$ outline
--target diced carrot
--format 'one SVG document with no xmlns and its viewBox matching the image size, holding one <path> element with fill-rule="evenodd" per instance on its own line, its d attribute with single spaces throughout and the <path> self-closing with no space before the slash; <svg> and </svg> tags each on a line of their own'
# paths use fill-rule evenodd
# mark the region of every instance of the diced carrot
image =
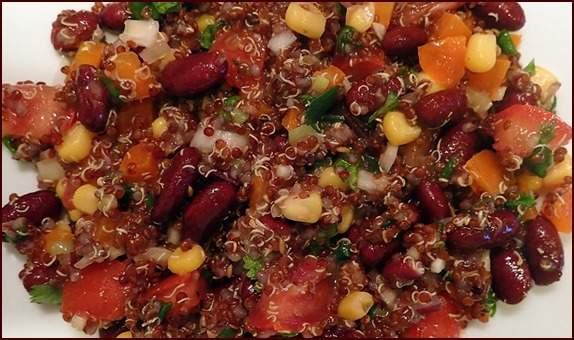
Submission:
<svg viewBox="0 0 574 340">
<path fill-rule="evenodd" d="M 289 131 L 290 131 L 300 126 L 299 115 L 299 110 L 295 108 L 289 108 L 286 113 L 282 120 L 282 126 Z"/>
<path fill-rule="evenodd" d="M 139 182 L 155 178 L 159 173 L 158 161 L 154 157 L 152 151 L 147 148 L 145 143 L 139 143 L 128 150 L 120 165 L 119 170 L 123 172 L 123 177 L 126 182 Z"/>
<path fill-rule="evenodd" d="M 495 152 L 491 150 L 485 149 L 476 154 L 465 163 L 465 168 L 470 175 L 473 181 L 472 180 L 471 188 L 476 192 L 486 192 L 493 196 L 501 193 L 501 186 L 505 183 L 504 174 L 504 168 L 499 162 Z"/>
<path fill-rule="evenodd" d="M 250 209 L 255 210 L 260 203 L 264 201 L 267 189 L 269 186 L 269 181 L 266 181 L 261 177 L 257 175 L 253 175 L 251 178 L 251 190 L 249 203 Z"/>
<path fill-rule="evenodd" d="M 510 36 L 512 40 L 515 47 L 518 48 L 519 48 L 522 39 L 522 35 L 513 33 L 511 33 Z"/>
<path fill-rule="evenodd" d="M 468 42 L 468 40 L 472 34 L 472 32 L 459 16 L 448 12 L 444 12 L 442 16 L 437 20 L 436 28 L 431 35 L 431 40 L 439 40 L 448 37 L 464 36 Z"/>
<path fill-rule="evenodd" d="M 529 221 L 533 219 L 538 216 L 538 211 L 536 207 L 537 206 L 532 206 L 520 217 L 520 221 L 523 222 Z"/>
<path fill-rule="evenodd" d="M 465 69 L 466 39 L 464 36 L 457 36 L 455 37 L 449 37 L 428 43 L 418 48 L 418 55 L 421 68 L 433 79 L 446 88 L 452 88 L 465 76 Z"/>
<path fill-rule="evenodd" d="M 123 81 L 132 81 L 135 87 L 134 97 L 127 100 L 139 100 L 151 96 L 150 87 L 158 86 L 158 82 L 151 72 L 148 66 L 143 66 L 137 54 L 133 52 L 120 52 L 112 59 L 114 63 L 115 67 L 113 71 L 106 71 L 107 76 L 114 80 Z"/>
<path fill-rule="evenodd" d="M 377 19 L 378 17 L 377 22 L 383 25 L 388 29 L 389 25 L 393 12 L 395 4 L 395 2 L 375 2 L 375 12 Z"/>
<path fill-rule="evenodd" d="M 125 134 L 131 130 L 138 129 L 147 129 L 153 121 L 154 117 L 154 113 L 153 98 L 149 97 L 141 100 L 135 100 L 122 107 L 117 116 L 116 123 L 116 127 L 119 134 Z M 136 119 L 136 116 L 141 117 Z"/>
<path fill-rule="evenodd" d="M 80 45 L 69 67 L 68 74 L 66 80 L 69 80 L 73 72 L 77 70 L 80 66 L 85 64 L 93 66 L 97 69 L 99 69 L 101 64 L 102 59 L 105 45 L 103 43 L 90 41 L 83 41 Z"/>
<path fill-rule="evenodd" d="M 499 89 L 503 81 L 510 66 L 511 62 L 504 58 L 498 58 L 493 68 L 487 72 L 481 73 L 475 73 L 468 71 L 469 85 L 470 86 L 477 89 L 482 90 L 488 93 L 490 98 L 492 99 L 496 98 Z"/>
<path fill-rule="evenodd" d="M 558 231 L 568 233 L 572 231 L 572 185 L 570 185 L 567 192 L 561 195 L 556 201 L 552 202 L 546 200 L 543 202 L 541 211 L 544 216 L 554 224 Z"/>
<path fill-rule="evenodd" d="M 332 87 L 337 86 L 343 86 L 344 84 L 343 82 L 345 77 L 345 73 L 337 67 L 333 65 L 329 65 L 328 67 L 320 71 L 316 71 L 313 75 L 313 77 L 320 75 L 326 78 L 329 82 L 327 86 L 326 90 Z"/>
</svg>

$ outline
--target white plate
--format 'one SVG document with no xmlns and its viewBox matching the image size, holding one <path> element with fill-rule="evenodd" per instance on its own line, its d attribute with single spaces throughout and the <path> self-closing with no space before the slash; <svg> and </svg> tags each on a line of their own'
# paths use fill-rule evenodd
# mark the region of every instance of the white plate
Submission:
<svg viewBox="0 0 574 340">
<path fill-rule="evenodd" d="M 51 24 L 62 9 L 89 9 L 91 3 L 10 3 L 2 2 L 2 83 L 14 83 L 22 80 L 43 81 L 49 84 L 61 83 L 63 79 L 57 72 L 65 61 L 54 51 L 50 42 Z M 515 306 L 509 306 L 499 302 L 497 315 L 487 324 L 472 322 L 465 331 L 467 337 L 572 337 L 572 243 L 571 234 L 562 235 L 566 256 L 566 263 L 563 276 L 559 282 L 547 287 L 534 287 L 523 302 Z M 522 30 L 521 62 L 525 64 L 536 57 L 536 64 L 543 66 L 557 75 L 562 84 L 558 97 L 558 111 L 571 125 L 572 101 L 572 3 L 522 3 L 526 12 L 527 24 Z M 3 243 L 2 248 L 2 337 L 55 337 L 59 338 L 83 336 L 63 320 L 57 308 L 31 304 L 18 276 L 23 264 L 22 256 Z M 33 167 L 26 163 L 13 161 L 6 149 L 2 146 L 2 205 L 6 204 L 10 193 L 25 194 L 36 190 L 36 175 Z"/>
</svg>

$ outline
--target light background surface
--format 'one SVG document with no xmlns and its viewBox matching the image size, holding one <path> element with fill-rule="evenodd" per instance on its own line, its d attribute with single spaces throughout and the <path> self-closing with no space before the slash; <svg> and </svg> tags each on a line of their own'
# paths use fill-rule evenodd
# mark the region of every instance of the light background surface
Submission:
<svg viewBox="0 0 574 340">
<path fill-rule="evenodd" d="M 49 84 L 62 83 L 63 79 L 58 70 L 67 61 L 55 52 L 50 42 L 51 24 L 62 9 L 88 9 L 93 3 L 10 3 L 2 2 L 2 83 L 14 83 L 22 80 L 43 81 Z M 472 322 L 464 333 L 466 337 L 515 337 L 519 338 L 540 337 L 563 337 L 572 338 L 572 239 L 571 234 L 562 235 L 566 255 L 564 273 L 559 283 L 546 287 L 534 287 L 524 301 L 513 307 L 499 302 L 497 315 L 487 324 Z M 555 74 L 563 84 L 558 94 L 558 112 L 572 126 L 572 3 L 522 3 L 528 21 L 522 31 L 521 61 L 524 66 L 532 59 Z M 48 307 L 30 303 L 27 294 L 18 277 L 24 261 L 20 254 L 3 244 L 2 249 L 2 337 L 46 337 L 63 338 L 84 336 L 63 321 L 57 307 Z M 6 149 L 2 146 L 2 205 L 6 204 L 9 194 L 15 192 L 21 195 L 37 190 L 35 169 L 27 163 L 12 161 Z"/>
</svg>

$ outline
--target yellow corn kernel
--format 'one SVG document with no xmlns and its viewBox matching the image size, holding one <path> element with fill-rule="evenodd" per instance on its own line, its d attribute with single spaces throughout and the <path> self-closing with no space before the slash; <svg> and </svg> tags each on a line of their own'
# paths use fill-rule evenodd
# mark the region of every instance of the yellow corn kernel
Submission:
<svg viewBox="0 0 574 340">
<path fill-rule="evenodd" d="M 324 169 L 321 173 L 319 177 L 318 185 L 323 188 L 324 188 L 330 185 L 339 189 L 342 191 L 345 191 L 349 189 L 348 185 L 343 181 L 332 166 Z"/>
<path fill-rule="evenodd" d="M 317 39 L 321 37 L 325 29 L 326 23 L 326 18 L 318 7 L 312 3 L 296 2 L 291 2 L 288 7 L 285 16 L 285 20 L 288 27 L 294 31 L 312 39 Z"/>
<path fill-rule="evenodd" d="M 550 87 L 558 82 L 556 76 L 549 71 L 544 68 L 539 66 L 535 66 L 535 72 L 531 77 L 531 81 L 541 87 L 541 93 L 540 102 L 543 103 L 547 102 L 550 98 L 550 97 L 554 95 L 554 92 L 549 91 Z"/>
<path fill-rule="evenodd" d="M 133 338 L 133 335 L 131 331 L 126 331 L 122 333 L 121 333 L 116 336 L 116 338 Z"/>
<path fill-rule="evenodd" d="M 67 254 L 74 250 L 74 238 L 70 226 L 66 223 L 61 221 L 56 224 L 56 226 L 54 229 L 44 236 L 45 243 L 44 250 L 52 255 Z"/>
<path fill-rule="evenodd" d="M 572 176 L 572 156 L 569 154 L 567 154 L 564 159 L 564 160 L 554 166 L 554 167 L 550 168 L 547 174 L 543 179 L 543 186 L 546 188 L 551 189 L 563 183 L 566 176 Z"/>
<path fill-rule="evenodd" d="M 311 87 L 311 90 L 316 92 L 319 93 L 324 93 L 327 89 L 329 84 L 329 80 L 324 76 L 320 74 L 317 74 L 313 79 Z"/>
<path fill-rule="evenodd" d="M 497 53 L 497 49 L 496 36 L 492 33 L 474 33 L 468 41 L 466 49 L 465 65 L 468 70 L 477 73 L 483 73 L 489 71 L 495 66 Z"/>
<path fill-rule="evenodd" d="M 347 9 L 346 18 L 346 25 L 354 28 L 358 32 L 363 33 L 367 31 L 371 26 L 374 20 L 375 16 L 375 2 L 364 2 L 364 3 L 351 6 Z"/>
<path fill-rule="evenodd" d="M 76 190 L 72 198 L 72 202 L 77 209 L 84 213 L 89 215 L 93 215 L 97 211 L 98 207 L 99 200 L 95 195 L 97 188 L 90 184 L 84 184 Z"/>
<path fill-rule="evenodd" d="M 424 80 L 428 80 L 430 83 L 428 87 L 426 89 L 426 94 L 429 94 L 437 92 L 445 89 L 447 88 L 441 85 L 431 77 L 426 72 L 422 71 L 417 74 L 417 77 L 419 81 L 420 82 Z"/>
<path fill-rule="evenodd" d="M 373 306 L 374 302 L 372 295 L 366 292 L 359 291 L 355 291 L 350 293 L 341 300 L 338 306 L 338 315 L 343 318 L 349 320 L 357 320 L 361 318 L 366 315 L 371 307 Z"/>
<path fill-rule="evenodd" d="M 299 193 L 290 195 L 279 203 L 278 207 L 279 207 L 285 218 L 295 221 L 309 223 L 315 223 L 320 219 L 322 212 L 322 202 L 321 195 L 316 192 L 309 192 L 307 197 L 301 198 Z"/>
<path fill-rule="evenodd" d="M 96 135 L 96 134 L 86 129 L 82 124 L 78 122 L 63 136 L 62 142 L 63 143 L 55 147 L 58 154 L 63 161 L 68 163 L 73 162 L 78 162 L 88 156 L 92 147 L 92 140 Z"/>
<path fill-rule="evenodd" d="M 410 143 L 419 137 L 422 131 L 420 127 L 407 120 L 405 114 L 399 111 L 389 111 L 383 119 L 383 131 L 389 142 L 395 145 L 402 145 Z"/>
<path fill-rule="evenodd" d="M 536 192 L 542 188 L 543 183 L 543 179 L 535 175 L 534 175 L 527 171 L 522 171 L 516 178 L 518 187 L 521 192 L 529 193 L 530 192 Z"/>
<path fill-rule="evenodd" d="M 65 191 L 65 187 L 67 180 L 68 179 L 62 178 L 57 182 L 55 190 L 58 197 L 61 199 L 63 198 Z"/>
<path fill-rule="evenodd" d="M 355 214 L 355 213 L 354 209 L 352 205 L 347 203 L 342 206 L 341 205 L 340 213 L 342 218 L 340 222 L 338 223 L 337 228 L 339 234 L 342 234 L 348 231 L 354 220 Z"/>
<path fill-rule="evenodd" d="M 202 14 L 197 20 L 198 27 L 201 32 L 203 32 L 207 27 L 207 26 L 211 25 L 215 23 L 215 17 L 212 15 L 206 14 Z"/>
<path fill-rule="evenodd" d="M 168 129 L 169 125 L 168 121 L 165 118 L 161 116 L 157 118 L 152 122 L 152 132 L 155 138 L 160 138 L 163 133 Z"/>
<path fill-rule="evenodd" d="M 168 260 L 168 267 L 171 272 L 181 275 L 189 273 L 197 269 L 202 265 L 206 258 L 205 250 L 198 244 L 194 244 L 190 250 L 184 251 L 179 247 L 173 251 Z"/>
<path fill-rule="evenodd" d="M 69 211 L 69 216 L 71 221 L 76 222 L 85 214 L 80 210 L 78 209 L 74 209 Z"/>
</svg>

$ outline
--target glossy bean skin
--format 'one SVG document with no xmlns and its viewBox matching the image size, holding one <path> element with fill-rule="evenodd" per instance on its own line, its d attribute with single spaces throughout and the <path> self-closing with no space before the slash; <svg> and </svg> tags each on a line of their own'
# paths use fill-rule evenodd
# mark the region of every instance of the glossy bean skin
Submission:
<svg viewBox="0 0 574 340">
<path fill-rule="evenodd" d="M 382 274 L 385 279 L 390 282 L 401 282 L 415 279 L 419 277 L 424 273 L 424 269 L 420 269 L 416 268 L 416 263 L 414 259 L 405 257 L 405 255 L 400 253 L 395 253 L 387 263 L 383 266 Z"/>
<path fill-rule="evenodd" d="M 431 128 L 438 128 L 450 122 L 458 122 L 463 116 L 466 110 L 467 104 L 467 98 L 465 92 L 459 89 L 447 89 L 430 94 L 420 99 L 413 107 L 417 116 L 417 122 L 426 127 Z"/>
<path fill-rule="evenodd" d="M 182 235 L 183 239 L 189 238 L 192 240 L 202 244 L 212 235 L 215 230 L 224 219 L 228 211 L 232 208 L 236 201 L 236 188 L 230 183 L 223 181 L 218 181 L 209 184 L 195 196 L 191 203 L 186 207 L 183 217 L 183 224 Z"/>
<path fill-rule="evenodd" d="M 184 203 L 187 197 L 188 188 L 195 183 L 197 176 L 197 168 L 202 157 L 199 151 L 194 147 L 186 147 L 178 152 L 174 157 L 170 166 L 162 174 L 160 181 L 163 185 L 163 189 L 157 198 L 151 212 L 152 220 L 156 223 L 163 223 L 173 217 Z"/>
<path fill-rule="evenodd" d="M 192 96 L 210 89 L 223 81 L 228 69 L 228 64 L 226 59 L 218 53 L 212 52 L 202 52 L 204 53 L 193 54 L 183 58 L 177 59 L 168 64 L 162 71 L 160 81 L 163 88 L 168 94 L 176 96 Z"/>
<path fill-rule="evenodd" d="M 80 11 L 76 12 L 72 11 L 64 11 L 59 14 L 57 20 L 52 24 L 51 41 L 55 49 L 59 51 L 68 52 L 76 50 L 79 46 L 81 42 L 91 40 L 94 33 L 98 27 L 99 20 L 99 16 L 89 11 Z"/>
<path fill-rule="evenodd" d="M 514 250 L 510 249 L 494 248 L 490 254 L 490 265 L 492 276 L 492 285 L 497 297 L 508 304 L 516 304 L 522 301 L 526 296 L 531 287 L 531 275 L 527 264 L 519 253 Z"/>
<path fill-rule="evenodd" d="M 451 157 L 457 157 L 457 165 L 463 165 L 476 153 L 481 149 L 482 141 L 477 131 L 465 132 L 465 125 L 473 122 L 470 118 L 465 118 L 449 129 L 442 137 L 440 141 L 439 149 L 441 160 L 446 163 Z"/>
<path fill-rule="evenodd" d="M 472 8 L 472 13 L 487 23 L 487 27 L 501 29 L 505 29 L 511 31 L 516 31 L 523 27 L 526 21 L 524 11 L 518 2 L 483 2 Z"/>
<path fill-rule="evenodd" d="M 386 55 L 393 56 L 409 55 L 416 53 L 418 47 L 427 43 L 428 41 L 428 36 L 424 29 L 413 27 L 397 27 L 388 31 L 384 36 L 381 43 L 381 46 Z"/>
<path fill-rule="evenodd" d="M 13 204 L 7 203 L 2 209 L 2 223 L 6 223 L 21 217 L 25 217 L 28 223 L 36 226 L 40 225 L 43 219 L 50 218 L 55 220 L 59 217 L 62 205 L 60 200 L 54 192 L 47 190 L 40 190 L 19 197 Z"/>
<path fill-rule="evenodd" d="M 365 266 L 369 268 L 373 268 L 383 264 L 389 260 L 391 256 L 401 250 L 402 248 L 400 237 L 396 237 L 387 244 L 376 244 L 368 243 L 361 247 L 359 254 L 361 261 Z"/>
<path fill-rule="evenodd" d="M 485 226 L 481 229 L 477 229 L 467 226 L 454 227 L 447 235 L 446 243 L 448 248 L 461 253 L 468 253 L 473 252 L 479 249 L 489 249 L 506 244 L 519 232 L 520 227 L 520 223 L 516 214 L 507 210 L 498 210 L 493 212 L 486 222 Z"/>
<path fill-rule="evenodd" d="M 439 185 L 433 182 L 424 181 L 416 188 L 416 196 L 419 201 L 420 207 L 423 213 L 423 222 L 430 223 L 441 220 L 451 215 L 450 208 L 446 197 Z"/>
<path fill-rule="evenodd" d="M 112 100 L 110 95 L 103 83 L 96 74 L 96 70 L 93 66 L 87 65 L 81 65 L 78 69 L 75 80 L 75 85 L 77 100 L 78 119 L 87 129 L 95 133 L 101 133 L 105 131 L 112 106 Z"/>
<path fill-rule="evenodd" d="M 286 235 L 290 234 L 293 229 L 293 227 L 291 226 L 286 222 L 282 220 L 277 218 L 273 218 L 273 217 L 269 215 L 266 215 L 259 218 L 258 219 L 264 226 L 270 229 L 275 233 L 279 235 Z"/>
<path fill-rule="evenodd" d="M 548 285 L 559 280 L 562 275 L 562 271 L 564 264 L 564 249 L 559 235 L 557 230 L 551 222 L 544 217 L 538 216 L 526 225 L 526 232 L 525 243 L 526 257 L 532 277 L 536 285 Z"/>
<path fill-rule="evenodd" d="M 364 80 L 358 82 L 350 88 L 345 97 L 345 103 L 353 115 L 364 115 L 374 112 L 382 106 L 391 92 L 396 94 L 401 88 L 401 84 L 398 78 L 394 77 L 383 83 L 379 83 L 371 84 Z"/>
<path fill-rule="evenodd" d="M 53 264 L 48 267 L 41 264 L 34 264 L 32 268 L 28 268 L 24 273 L 24 276 L 22 277 L 22 281 L 25 288 L 29 293 L 34 286 L 38 285 L 51 284 L 58 276 L 57 272 L 58 266 L 57 264 Z"/>
<path fill-rule="evenodd" d="M 503 99 L 503 100 L 498 103 L 497 110 L 502 111 L 508 108 L 513 105 L 517 104 L 521 104 L 536 105 L 536 101 L 531 94 L 522 92 L 517 90 L 507 90 Z"/>
<path fill-rule="evenodd" d="M 117 31 L 122 31 L 124 28 L 124 24 L 126 20 L 130 19 L 131 15 L 129 9 L 129 3 L 125 2 L 114 2 L 110 3 L 103 8 L 99 15 L 100 21 L 102 25 L 112 30 Z"/>
</svg>

